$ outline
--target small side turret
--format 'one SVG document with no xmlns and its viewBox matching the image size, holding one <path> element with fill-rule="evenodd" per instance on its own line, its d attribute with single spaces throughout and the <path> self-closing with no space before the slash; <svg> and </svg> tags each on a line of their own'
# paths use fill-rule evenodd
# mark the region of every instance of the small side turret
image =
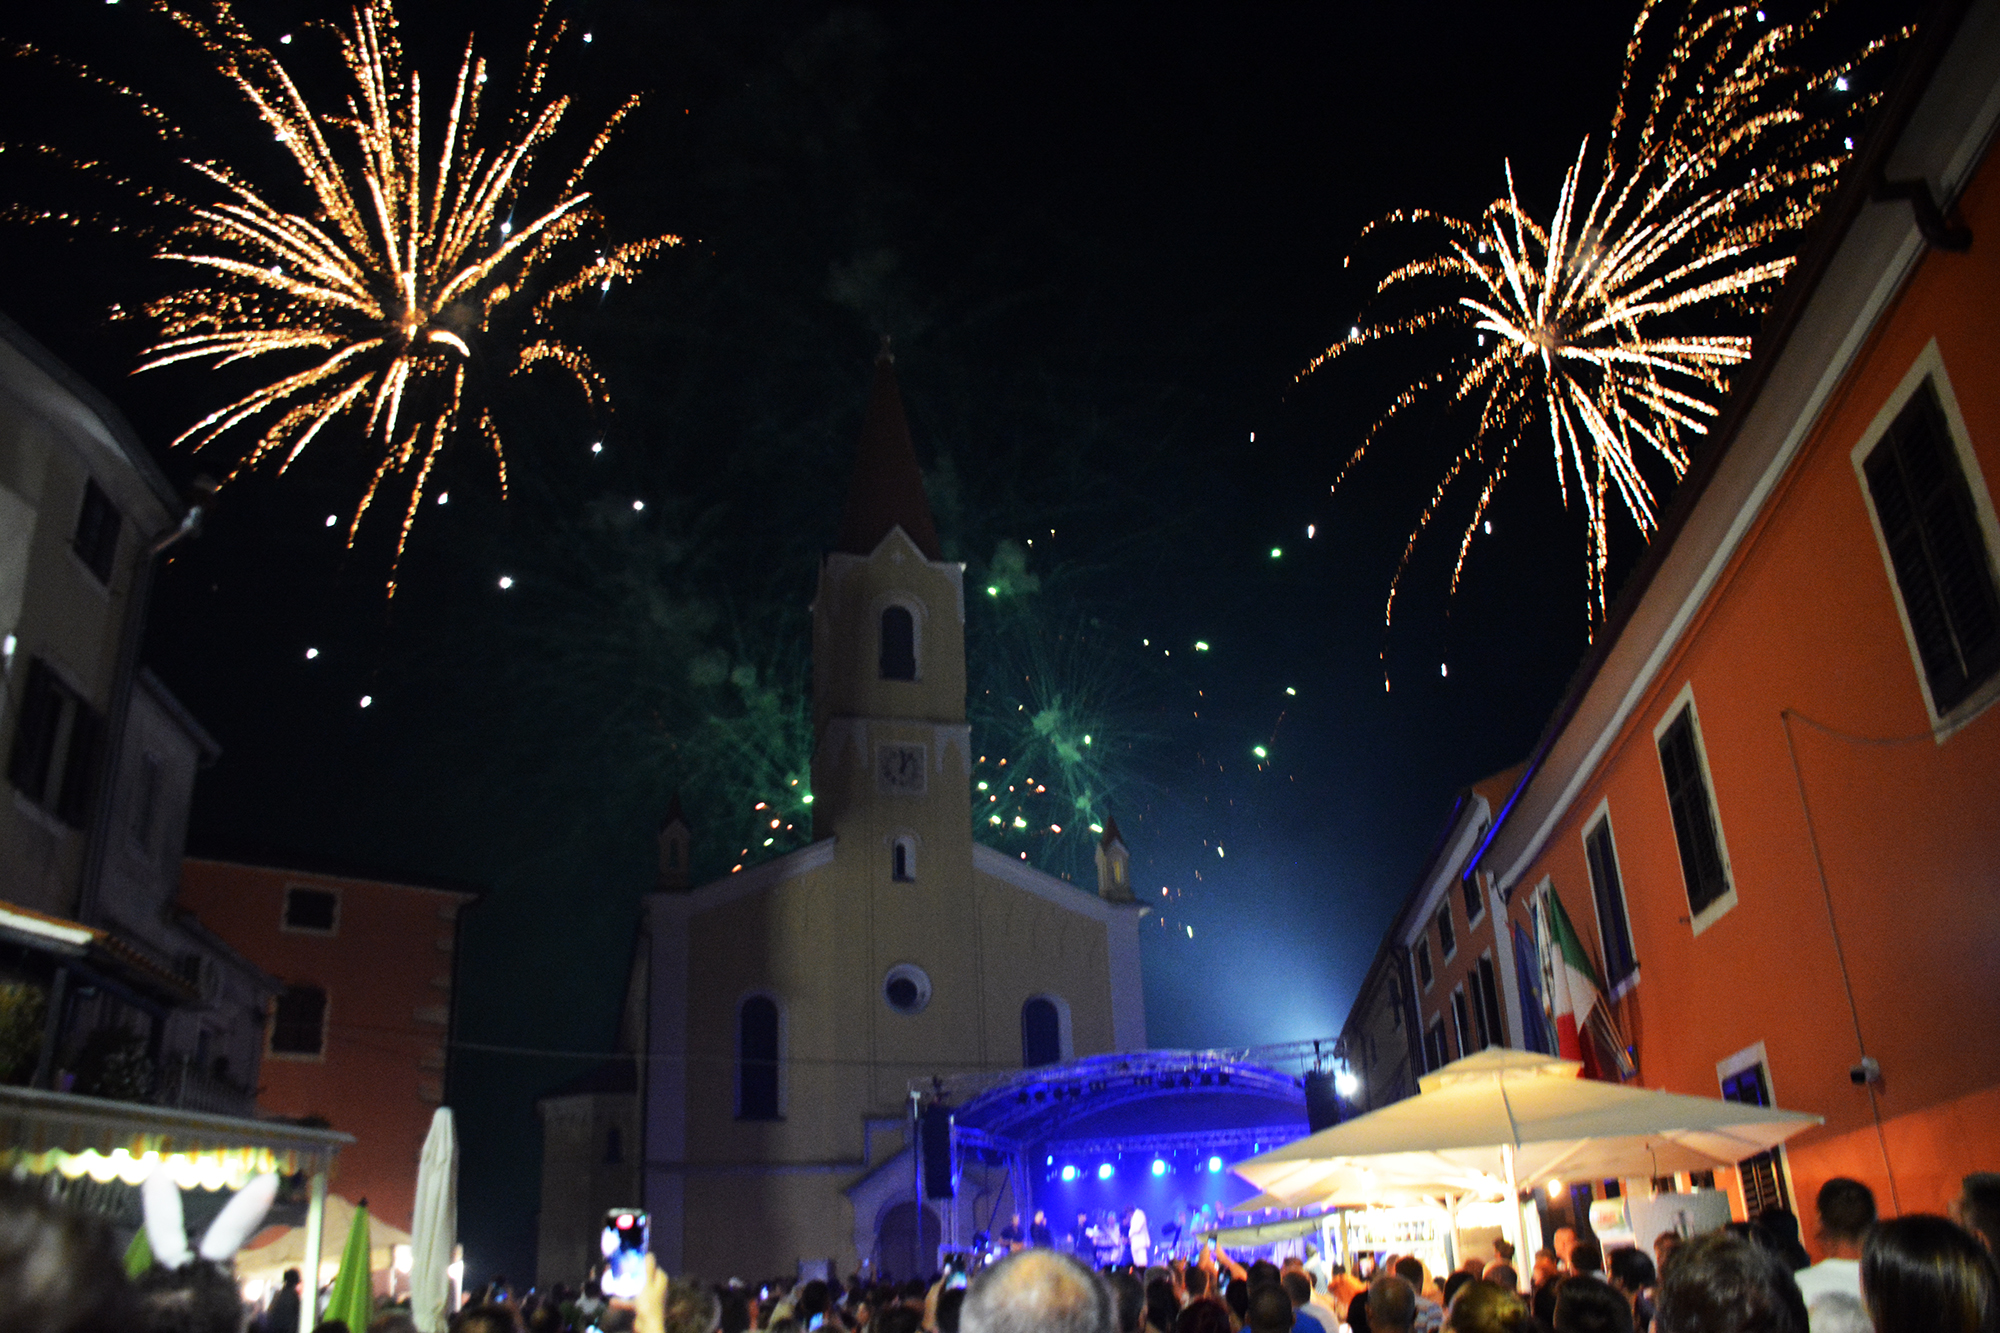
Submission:
<svg viewBox="0 0 2000 1333">
<path fill-rule="evenodd" d="M 1107 902 L 1128 904 L 1137 902 L 1130 885 L 1129 865 L 1130 857 L 1115 818 L 1107 818 L 1103 834 L 1096 852 L 1099 896 Z"/>
</svg>

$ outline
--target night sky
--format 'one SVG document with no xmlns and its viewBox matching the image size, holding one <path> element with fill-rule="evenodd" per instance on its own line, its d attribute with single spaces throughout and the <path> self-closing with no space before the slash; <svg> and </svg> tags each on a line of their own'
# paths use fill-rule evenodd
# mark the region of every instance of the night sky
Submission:
<svg viewBox="0 0 2000 1333">
<path fill-rule="evenodd" d="M 1406 533 L 1468 422 L 1418 414 L 1332 498 L 1328 486 L 1359 432 L 1419 366 L 1392 350 L 1295 384 L 1296 372 L 1354 323 L 1381 262 L 1342 266 L 1363 224 L 1396 206 L 1477 212 L 1512 165 L 1529 208 L 1545 211 L 1583 136 L 1604 132 L 1632 14 L 1629 4 L 1214 6 L 686 6 L 595 0 L 565 7 L 578 31 L 555 70 L 590 120 L 636 89 L 650 96 L 597 178 L 615 232 L 688 237 L 567 325 L 607 374 L 618 410 L 599 420 L 550 383 L 508 392 L 511 499 L 476 446 L 450 455 L 403 564 L 396 599 L 383 598 L 396 515 L 373 517 L 352 553 L 325 516 L 350 512 L 365 470 L 330 436 L 285 477 L 230 485 L 206 530 L 161 572 L 144 657 L 223 745 L 197 792 L 190 851 L 471 886 L 485 895 L 466 928 L 452 1081 L 465 1141 L 462 1217 L 473 1272 L 531 1270 L 537 1181 L 533 1097 L 611 1049 L 638 898 L 652 887 L 655 825 L 676 790 L 688 805 L 699 871 L 724 873 L 750 842 L 750 804 L 778 792 L 806 758 L 807 610 L 819 553 L 831 542 L 876 346 L 888 334 L 947 556 L 967 561 L 976 747 L 1062 776 L 1012 849 L 1088 885 L 1093 834 L 1064 812 L 1078 795 L 1117 818 L 1134 854 L 1134 888 L 1159 906 L 1144 928 L 1149 1036 L 1159 1047 L 1331 1038 L 1459 788 L 1523 758 L 1586 646 L 1580 520 L 1560 507 L 1545 449 L 1517 464 L 1454 601 L 1445 598 L 1457 524 L 1420 547 L 1386 636 L 1380 608 Z M 171 276 L 133 236 L 10 227 L 0 253 L 0 306 L 112 397 L 182 482 L 229 459 L 165 455 L 165 443 L 238 382 L 214 371 L 129 376 L 144 330 L 106 315 L 157 293 Z M 137 82 L 248 175 L 286 165 L 188 41 L 135 2 L 10 15 L 3 29 Z M 0 137 L 89 144 L 139 175 L 174 171 L 106 102 L 20 62 L 0 89 Z M 402 14 L 414 64 L 442 83 L 472 30 L 490 59 L 513 60 L 528 29 L 525 5 L 424 2 Z M 262 0 L 246 10 L 260 37 L 297 32 L 287 63 L 328 70 L 330 40 L 307 26 L 340 6 Z M 0 167 L 6 199 L 68 199 L 69 185 L 15 158 Z M 1038 752 L 1037 714 L 1092 732 L 1087 761 Z M 1878 32 L 1903 16 L 1891 0 L 1855 0 L 1845 21 Z M 1616 538 L 1613 589 L 1638 543 Z M 803 825 L 750 860 L 801 844 Z"/>
</svg>

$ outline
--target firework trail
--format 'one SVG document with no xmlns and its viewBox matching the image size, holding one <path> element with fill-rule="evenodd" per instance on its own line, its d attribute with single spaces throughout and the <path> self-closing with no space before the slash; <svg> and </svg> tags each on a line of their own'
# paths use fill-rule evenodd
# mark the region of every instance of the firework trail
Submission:
<svg viewBox="0 0 2000 1333">
<path fill-rule="evenodd" d="M 1862 119 L 1877 99 L 1851 89 L 1857 68 L 1895 39 L 1878 40 L 1838 67 L 1808 72 L 1793 62 L 1825 10 L 1797 24 L 1771 23 L 1762 9 L 1687 3 L 1669 32 L 1671 0 L 1646 0 L 1628 42 L 1618 104 L 1601 154 L 1582 144 L 1545 225 L 1523 207 L 1508 163 L 1505 192 L 1473 220 L 1425 210 L 1398 210 L 1363 230 L 1412 225 L 1439 234 L 1433 248 L 1389 270 L 1374 289 L 1377 298 L 1410 298 L 1400 311 L 1362 321 L 1301 371 L 1300 378 L 1377 341 L 1408 334 L 1447 340 L 1446 365 L 1408 385 L 1370 427 L 1333 482 L 1334 492 L 1396 419 L 1428 395 L 1475 408 L 1476 425 L 1437 483 L 1408 537 L 1384 604 L 1385 630 L 1414 547 L 1459 479 L 1477 480 L 1480 489 L 1460 541 L 1449 589 L 1456 592 L 1473 539 L 1519 450 L 1539 436 L 1547 441 L 1565 508 L 1574 495 L 1584 514 L 1586 618 L 1593 630 L 1604 614 L 1612 494 L 1644 537 L 1656 530 L 1659 502 L 1641 464 L 1653 459 L 1678 481 L 1719 409 L 1728 370 L 1750 358 L 1751 337 L 1717 330 L 1762 313 L 1793 262 L 1791 250 L 1834 186 Z"/>
<path fill-rule="evenodd" d="M 229 436 L 247 442 L 229 477 L 266 464 L 281 473 L 337 422 L 366 449 L 372 472 L 348 523 L 348 545 L 388 482 L 408 480 L 395 558 L 399 564 L 436 462 L 448 443 L 470 428 L 490 447 L 504 494 L 507 456 L 486 393 L 496 381 L 547 365 L 568 373 L 592 409 L 608 407 L 607 388 L 585 353 L 554 331 L 556 309 L 635 274 L 643 260 L 679 239 L 665 234 L 613 246 L 600 239 L 605 222 L 581 182 L 640 99 L 631 97 L 597 131 L 556 189 L 536 189 L 535 173 L 572 105 L 570 96 L 546 93 L 552 53 L 565 28 L 541 7 L 519 70 L 514 107 L 501 115 L 486 115 L 486 90 L 493 72 L 468 41 L 452 90 L 426 136 L 422 78 L 406 66 L 391 0 L 365 0 L 335 34 L 348 85 L 344 106 L 317 110 L 278 56 L 256 42 L 225 0 L 204 17 L 160 5 L 159 9 L 193 37 L 287 153 L 310 207 L 295 212 L 243 172 L 213 159 L 181 158 L 204 184 L 199 197 L 116 179 L 101 163 L 29 145 L 87 175 L 125 186 L 169 218 L 157 256 L 185 268 L 187 284 L 144 308 L 158 329 L 138 367 L 257 365 L 266 381 L 199 420 L 172 443 L 200 448 Z M 54 62 L 136 105 L 154 136 L 177 147 L 189 137 L 138 92 L 70 62 Z M 71 215 L 16 210 L 17 218 L 76 221 Z"/>
</svg>

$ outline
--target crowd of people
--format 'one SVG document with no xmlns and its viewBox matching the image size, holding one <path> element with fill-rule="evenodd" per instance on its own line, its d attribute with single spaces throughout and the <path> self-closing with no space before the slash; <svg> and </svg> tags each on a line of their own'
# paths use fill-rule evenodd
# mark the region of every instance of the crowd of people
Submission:
<svg viewBox="0 0 2000 1333">
<path fill-rule="evenodd" d="M 486 1285 L 451 1320 L 450 1333 L 1211 1333 L 1859 1333 L 2000 1333 L 2000 1174 L 1968 1175 L 1949 1216 L 1918 1214 L 1878 1220 L 1873 1194 L 1857 1180 L 1829 1180 L 1816 1197 L 1816 1264 L 1803 1245 L 1798 1218 L 1780 1210 L 1691 1239 L 1665 1232 L 1647 1252 L 1627 1246 L 1607 1255 L 1594 1239 L 1560 1227 L 1523 1278 L 1505 1241 L 1448 1274 L 1433 1274 L 1418 1255 L 1363 1256 L 1353 1272 L 1310 1256 L 1243 1263 L 1209 1244 L 1190 1259 L 1138 1263 L 1135 1247 L 1104 1266 L 1043 1243 L 1046 1224 L 1024 1231 L 1018 1249 L 972 1274 L 953 1264 L 927 1281 L 816 1280 L 713 1284 L 665 1275 L 647 1258 L 644 1286 L 635 1300 L 607 1300 L 595 1284 L 516 1294 L 502 1278 Z M 263 1313 L 247 1308 L 227 1266 L 203 1260 L 128 1277 L 102 1226 L 24 1186 L 0 1182 L 0 1331 L 28 1333 L 292 1333 L 298 1317 L 299 1285 L 289 1281 Z M 385 1305 L 365 1333 L 414 1333 L 408 1310 Z M 314 1333 L 364 1333 L 334 1322 Z"/>
</svg>

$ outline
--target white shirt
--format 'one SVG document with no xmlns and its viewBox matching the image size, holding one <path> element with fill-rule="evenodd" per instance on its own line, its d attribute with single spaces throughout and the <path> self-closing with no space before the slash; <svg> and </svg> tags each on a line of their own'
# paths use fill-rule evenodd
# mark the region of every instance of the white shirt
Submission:
<svg viewBox="0 0 2000 1333">
<path fill-rule="evenodd" d="M 1135 1208 L 1130 1219 L 1128 1234 L 1128 1239 L 1134 1264 L 1143 1267 L 1148 1264 L 1150 1253 L 1150 1241 L 1147 1220 L 1143 1210 Z"/>
<path fill-rule="evenodd" d="M 1861 1300 L 1861 1290 L 1858 1261 L 1852 1259 L 1830 1258 L 1793 1274 L 1806 1304 L 1810 1306 L 1816 1297 L 1827 1294 L 1845 1294 Z"/>
</svg>

